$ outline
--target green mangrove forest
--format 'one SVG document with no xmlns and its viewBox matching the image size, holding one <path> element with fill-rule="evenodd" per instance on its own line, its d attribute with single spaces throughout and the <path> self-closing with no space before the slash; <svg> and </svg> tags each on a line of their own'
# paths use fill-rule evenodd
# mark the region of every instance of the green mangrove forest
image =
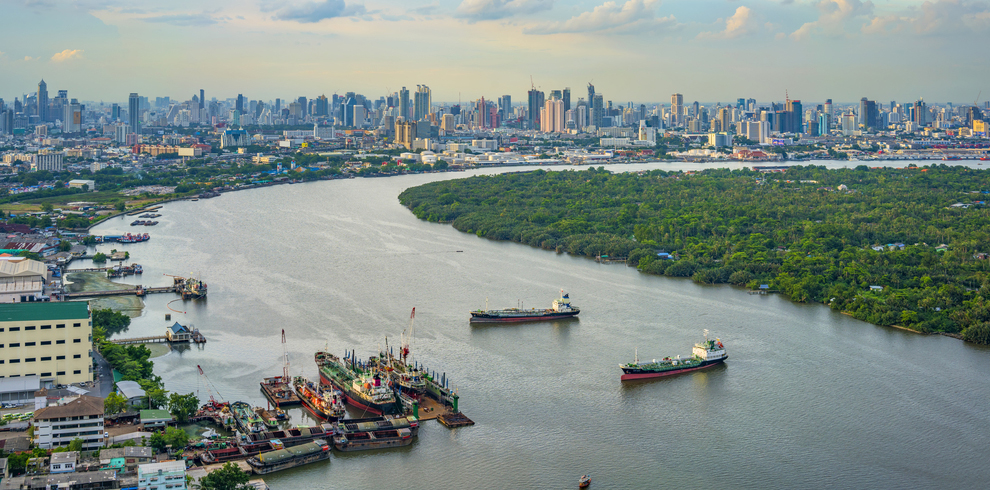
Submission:
<svg viewBox="0 0 990 490">
<path fill-rule="evenodd" d="M 794 166 L 781 173 L 718 169 L 689 172 L 651 171 L 613 174 L 601 168 L 582 171 L 530 171 L 431 183 L 405 190 L 398 199 L 420 219 L 451 224 L 458 230 L 494 240 L 509 240 L 563 253 L 621 260 L 645 273 L 690 278 L 699 283 L 723 283 L 778 292 L 797 302 L 819 302 L 873 324 L 897 326 L 927 333 L 945 333 L 983 344 L 990 342 L 990 212 L 984 200 L 990 198 L 990 171 L 940 165 L 931 167 L 829 169 L 813 166 Z"/>
</svg>

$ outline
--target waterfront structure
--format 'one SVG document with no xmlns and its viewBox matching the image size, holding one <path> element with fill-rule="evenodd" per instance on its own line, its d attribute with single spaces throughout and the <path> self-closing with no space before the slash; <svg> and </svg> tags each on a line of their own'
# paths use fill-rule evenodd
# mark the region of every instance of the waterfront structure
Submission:
<svg viewBox="0 0 990 490">
<path fill-rule="evenodd" d="M 164 462 L 143 464 L 138 466 L 138 490 L 186 490 L 185 469 L 185 462 L 181 461 L 166 461 Z"/>
<path fill-rule="evenodd" d="M 78 438 L 83 440 L 83 450 L 94 450 L 104 447 L 104 402 L 102 398 L 91 396 L 83 395 L 62 405 L 49 406 L 35 411 L 34 418 L 35 431 L 32 441 L 36 446 L 46 449 L 52 449 L 63 446 L 68 446 L 72 440 Z"/>
<path fill-rule="evenodd" d="M 140 98 L 138 93 L 130 93 L 128 103 L 128 116 L 131 133 L 139 134 L 141 133 L 140 124 Z"/>
<path fill-rule="evenodd" d="M 0 378 L 40 375 L 43 384 L 67 384 L 92 381 L 92 329 L 88 302 L 20 302 L 10 304 L 0 304 L 0 344 L 4 347 L 0 356 Z"/>
</svg>

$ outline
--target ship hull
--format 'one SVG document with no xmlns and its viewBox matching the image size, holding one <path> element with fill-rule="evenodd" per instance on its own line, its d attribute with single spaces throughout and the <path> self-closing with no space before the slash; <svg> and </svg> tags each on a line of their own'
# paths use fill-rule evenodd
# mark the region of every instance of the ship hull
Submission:
<svg viewBox="0 0 990 490">
<path fill-rule="evenodd" d="M 530 316 L 500 316 L 489 314 L 482 312 L 471 312 L 472 316 L 470 320 L 473 323 L 512 323 L 553 320 L 571 318 L 576 317 L 580 312 L 544 313 L 540 313 Z"/>
<path fill-rule="evenodd" d="M 332 386 L 342 392 L 347 403 L 355 407 L 377 415 L 386 414 L 399 413 L 394 407 L 395 404 L 383 405 L 367 401 L 358 396 L 353 394 L 351 390 L 330 378 L 327 377 L 321 370 L 320 375 L 321 382 L 326 385 Z"/>
<path fill-rule="evenodd" d="M 658 378 L 695 371 L 707 368 L 724 362 L 727 358 L 727 356 L 717 360 L 707 361 L 695 366 L 676 369 L 672 369 L 660 371 L 654 371 L 638 369 L 623 369 L 624 373 L 620 379 L 624 381 Z"/>
<path fill-rule="evenodd" d="M 296 393 L 302 403 L 312 414 L 321 419 L 333 422 L 341 418 L 330 413 L 325 412 L 312 403 L 310 399 L 298 390 Z"/>
</svg>

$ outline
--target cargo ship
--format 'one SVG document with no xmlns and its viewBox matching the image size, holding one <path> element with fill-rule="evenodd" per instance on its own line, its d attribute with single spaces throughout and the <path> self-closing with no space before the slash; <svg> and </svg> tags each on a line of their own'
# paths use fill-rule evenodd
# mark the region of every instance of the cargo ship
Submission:
<svg viewBox="0 0 990 490">
<path fill-rule="evenodd" d="M 315 360 L 319 369 L 321 382 L 342 391 L 346 402 L 356 407 L 375 414 L 386 414 L 401 413 L 402 409 L 395 396 L 389 381 L 388 376 L 371 366 L 358 362 L 353 352 L 342 359 L 328 352 L 321 352 L 315 353 Z"/>
<path fill-rule="evenodd" d="M 250 466 L 253 473 L 258 474 L 266 474 L 315 462 L 330 459 L 330 447 L 324 439 L 318 439 L 308 443 L 293 447 L 285 448 L 263 453 L 248 459 L 247 462 Z"/>
<path fill-rule="evenodd" d="M 332 389 L 324 389 L 302 376 L 298 376 L 293 379 L 292 385 L 295 392 L 306 407 L 314 414 L 318 417 L 325 420 L 334 421 L 344 417 L 345 413 L 345 409 L 339 395 Z"/>
<path fill-rule="evenodd" d="M 727 358 L 726 351 L 720 339 L 709 339 L 708 330 L 704 330 L 705 341 L 695 344 L 692 352 L 692 356 L 682 359 L 680 355 L 674 358 L 667 357 L 659 361 L 655 359 L 651 362 L 640 363 L 637 354 L 635 362 L 628 364 L 619 364 L 624 374 L 620 377 L 622 381 L 654 378 L 703 369 L 724 362 Z"/>
<path fill-rule="evenodd" d="M 561 297 L 554 301 L 551 308 L 543 309 L 535 309 L 511 308 L 496 310 L 488 310 L 490 309 L 471 311 L 471 321 L 475 323 L 498 322 L 518 322 L 551 320 L 575 317 L 580 313 L 580 309 L 570 303 L 569 295 L 561 290 Z"/>
<path fill-rule="evenodd" d="M 335 427 L 333 440 L 335 449 L 345 452 L 410 445 L 418 434 L 419 422 L 415 416 L 405 416 L 403 417 L 384 417 L 344 420 L 338 422 Z"/>
</svg>

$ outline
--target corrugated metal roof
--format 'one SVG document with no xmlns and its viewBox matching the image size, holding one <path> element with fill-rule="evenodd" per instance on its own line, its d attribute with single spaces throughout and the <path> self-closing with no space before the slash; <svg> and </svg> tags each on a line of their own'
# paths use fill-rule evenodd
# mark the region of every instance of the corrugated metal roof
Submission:
<svg viewBox="0 0 990 490">
<path fill-rule="evenodd" d="M 145 391 L 141 388 L 139 383 L 135 381 L 120 381 L 116 383 L 118 389 L 125 398 L 129 399 L 141 397 L 145 396 Z"/>
<path fill-rule="evenodd" d="M 0 260 L 0 278 L 13 277 L 19 277 L 42 276 L 46 275 L 48 271 L 47 266 L 43 263 L 38 261 L 27 259 L 9 259 L 5 260 Z"/>
<path fill-rule="evenodd" d="M 0 379 L 0 393 L 22 392 L 29 391 L 33 392 L 40 389 L 40 377 L 36 375 L 32 376 L 25 376 L 14 378 L 6 378 Z"/>
</svg>

